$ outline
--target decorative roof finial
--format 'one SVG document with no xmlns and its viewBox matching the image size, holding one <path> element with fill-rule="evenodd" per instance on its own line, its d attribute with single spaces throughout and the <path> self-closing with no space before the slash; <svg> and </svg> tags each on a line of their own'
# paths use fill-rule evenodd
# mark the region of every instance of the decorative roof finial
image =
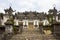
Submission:
<svg viewBox="0 0 60 40">
<path fill-rule="evenodd" d="M 12 3 L 10 3 L 9 6 L 10 8 L 12 5 Z"/>
<path fill-rule="evenodd" d="M 55 10 L 56 5 L 54 3 L 53 6 Z"/>
</svg>

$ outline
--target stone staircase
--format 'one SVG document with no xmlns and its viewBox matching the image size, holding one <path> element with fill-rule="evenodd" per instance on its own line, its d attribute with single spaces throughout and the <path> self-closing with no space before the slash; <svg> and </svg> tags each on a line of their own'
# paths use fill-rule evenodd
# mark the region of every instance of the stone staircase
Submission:
<svg viewBox="0 0 60 40">
<path fill-rule="evenodd" d="M 56 40 L 56 38 L 52 35 L 48 35 L 42 34 L 38 31 L 40 30 L 23 30 L 23 32 L 24 33 L 15 35 L 9 40 Z"/>
</svg>

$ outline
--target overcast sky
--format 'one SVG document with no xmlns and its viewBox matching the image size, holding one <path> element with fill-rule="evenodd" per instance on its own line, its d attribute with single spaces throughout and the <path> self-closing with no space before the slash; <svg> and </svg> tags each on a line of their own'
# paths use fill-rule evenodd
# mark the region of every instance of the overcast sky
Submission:
<svg viewBox="0 0 60 40">
<path fill-rule="evenodd" d="M 44 12 L 42 11 L 46 12 L 50 9 L 52 9 L 55 5 L 56 9 L 60 10 L 60 0 L 0 0 L 0 12 L 4 12 L 4 9 L 9 8 L 9 6 L 12 6 L 13 9 L 17 11 L 23 12 L 26 11 L 30 11 L 31 9 L 31 11 Z"/>
</svg>

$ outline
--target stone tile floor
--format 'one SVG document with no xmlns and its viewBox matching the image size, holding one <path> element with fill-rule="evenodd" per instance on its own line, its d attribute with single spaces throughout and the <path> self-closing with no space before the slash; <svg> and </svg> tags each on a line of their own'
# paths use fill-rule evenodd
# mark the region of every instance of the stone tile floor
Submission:
<svg viewBox="0 0 60 40">
<path fill-rule="evenodd" d="M 7 35 L 9 34 L 5 35 L 6 36 L 2 39 L 2 35 L 4 34 L 0 34 L 0 40 L 58 40 L 60 40 L 56 38 L 53 34 L 49 35 L 47 35 L 43 34 L 38 31 L 34 30 L 36 31 L 31 31 L 27 30 L 29 31 L 25 30 L 24 30 L 22 34 L 18 34 L 11 36 L 13 35 Z M 5 38 L 6 39 L 4 39 L 4 38 Z"/>
<path fill-rule="evenodd" d="M 36 31 L 30 31 L 24 30 L 22 34 L 18 34 L 13 36 L 10 40 L 57 40 L 53 35 L 49 35 L 41 34 L 40 32 L 35 30 Z"/>
</svg>

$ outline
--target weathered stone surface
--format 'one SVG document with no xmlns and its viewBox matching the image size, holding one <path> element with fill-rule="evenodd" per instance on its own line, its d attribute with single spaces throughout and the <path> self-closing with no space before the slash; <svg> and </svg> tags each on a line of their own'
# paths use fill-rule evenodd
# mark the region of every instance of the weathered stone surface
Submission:
<svg viewBox="0 0 60 40">
<path fill-rule="evenodd" d="M 42 34 L 38 31 L 40 30 L 32 30 L 34 31 L 28 30 L 23 30 L 23 32 L 24 33 L 15 35 L 9 40 L 56 40 L 56 38 L 52 35 L 48 35 Z"/>
</svg>

